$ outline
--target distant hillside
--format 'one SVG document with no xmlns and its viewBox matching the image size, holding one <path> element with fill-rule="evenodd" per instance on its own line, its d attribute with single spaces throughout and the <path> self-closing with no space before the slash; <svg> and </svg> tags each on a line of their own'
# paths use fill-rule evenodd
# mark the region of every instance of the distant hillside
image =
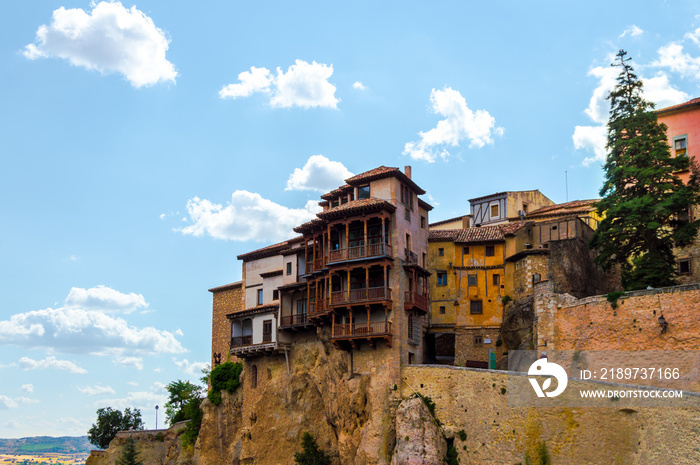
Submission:
<svg viewBox="0 0 700 465">
<path fill-rule="evenodd" d="M 54 437 L 40 436 L 15 439 L 0 439 L 0 454 L 9 454 L 18 455 L 22 454 L 29 455 L 38 455 L 44 453 L 57 453 L 70 454 L 87 453 L 96 447 L 89 443 L 87 436 L 77 437 Z"/>
</svg>

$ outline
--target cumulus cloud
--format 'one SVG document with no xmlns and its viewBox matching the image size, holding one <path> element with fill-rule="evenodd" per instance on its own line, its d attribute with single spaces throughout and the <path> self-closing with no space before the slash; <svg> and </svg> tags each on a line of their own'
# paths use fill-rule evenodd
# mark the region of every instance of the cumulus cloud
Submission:
<svg viewBox="0 0 700 465">
<path fill-rule="evenodd" d="M 667 68 L 671 71 L 678 73 L 684 77 L 690 77 L 696 79 L 700 78 L 700 58 L 691 56 L 690 54 L 684 52 L 683 45 L 677 42 L 673 42 L 659 48 L 658 53 L 658 59 L 652 63 L 652 66 Z M 697 41 L 696 35 L 693 35 L 694 40 Z"/>
<path fill-rule="evenodd" d="M 138 328 L 130 325 L 123 319 L 109 315 L 101 311 L 91 310 L 66 306 L 55 309 L 51 308 L 12 315 L 8 320 L 0 320 L 0 344 L 11 344 L 30 349 L 37 348 L 46 348 L 61 353 L 109 355 L 121 354 L 125 351 L 143 354 L 170 353 L 178 353 L 186 351 L 172 333 L 151 327 Z"/>
<path fill-rule="evenodd" d="M 403 154 L 408 155 L 412 158 L 434 162 L 438 156 L 447 159 L 450 155 L 446 148 L 448 146 L 457 147 L 461 141 L 468 140 L 470 147 L 480 148 L 487 144 L 493 144 L 493 135 L 503 135 L 504 129 L 495 125 L 495 119 L 485 110 L 472 111 L 468 107 L 465 99 L 459 92 L 448 87 L 442 90 L 432 89 L 430 98 L 432 111 L 446 118 L 438 122 L 436 127 L 426 132 L 420 132 L 421 141 L 406 143 Z"/>
<path fill-rule="evenodd" d="M 87 370 L 68 360 L 60 360 L 53 356 L 51 356 L 41 360 L 36 360 L 26 357 L 22 357 L 19 361 L 20 367 L 25 370 L 46 369 L 57 369 L 67 371 L 74 374 L 83 374 L 87 373 Z"/>
<path fill-rule="evenodd" d="M 367 89 L 367 87 L 360 81 L 355 81 L 353 84 L 353 88 L 359 90 L 363 91 Z"/>
<path fill-rule="evenodd" d="M 140 308 L 147 308 L 148 304 L 142 294 L 133 293 L 125 294 L 103 285 L 97 285 L 99 286 L 88 289 L 72 287 L 65 301 L 66 307 L 73 308 L 77 307 L 89 310 L 94 310 L 110 312 L 122 312 L 128 314 Z"/>
<path fill-rule="evenodd" d="M 251 67 L 250 71 L 244 71 L 238 75 L 239 82 L 224 86 L 219 92 L 220 98 L 234 98 L 247 97 L 255 93 L 263 93 L 269 96 L 269 102 L 272 107 L 286 108 L 296 106 L 306 108 L 317 107 L 336 108 L 339 101 L 335 96 L 336 87 L 327 80 L 333 75 L 333 66 L 315 62 L 310 63 L 298 59 L 285 72 L 278 66 L 276 77 L 266 68 Z"/>
<path fill-rule="evenodd" d="M 655 103 L 657 108 L 661 108 L 684 102 L 691 98 L 691 95 L 676 88 L 670 83 L 667 75 L 659 71 L 655 77 L 643 79 L 643 90 L 645 98 Z"/>
<path fill-rule="evenodd" d="M 25 384 L 21 386 L 21 390 L 29 393 L 33 393 L 34 392 L 34 388 L 33 384 L 29 383 L 31 384 Z"/>
<path fill-rule="evenodd" d="M 41 402 L 37 399 L 34 399 L 22 396 L 20 397 L 15 398 L 15 401 L 21 404 L 36 404 Z"/>
<path fill-rule="evenodd" d="M 335 189 L 344 184 L 344 180 L 354 175 L 340 162 L 330 160 L 322 155 L 312 155 L 302 168 L 296 168 L 289 178 L 285 190 L 309 190 L 322 192 L 326 192 Z"/>
<path fill-rule="evenodd" d="M 143 358 L 134 356 L 124 356 L 121 354 L 115 354 L 115 360 L 117 364 L 124 366 L 132 366 L 138 370 L 142 370 L 144 365 L 143 364 Z"/>
<path fill-rule="evenodd" d="M 644 32 L 642 29 L 635 25 L 631 25 L 618 37 L 622 38 L 626 36 L 635 37 L 636 37 L 643 34 Z"/>
<path fill-rule="evenodd" d="M 86 395 L 91 396 L 107 394 L 115 394 L 115 390 L 109 386 L 94 385 L 96 386 L 77 387 L 78 391 Z"/>
<path fill-rule="evenodd" d="M 154 383 L 148 391 L 141 391 L 129 392 L 125 397 L 102 400 L 94 403 L 95 407 L 106 406 L 110 406 L 117 409 L 132 408 L 137 408 L 146 411 L 150 411 L 154 405 L 163 405 L 167 402 L 168 398 L 166 394 L 162 383 Z"/>
<path fill-rule="evenodd" d="M 190 375 L 195 376 L 201 376 L 203 368 L 209 368 L 209 363 L 205 362 L 189 362 L 187 358 L 180 361 L 173 357 L 173 362 L 184 372 Z"/>
<path fill-rule="evenodd" d="M 152 19 L 134 6 L 127 10 L 120 2 L 102 2 L 93 5 L 92 11 L 87 12 L 81 9 L 65 9 L 64 7 L 54 10 L 51 23 L 39 27 L 36 33 L 35 43 L 27 45 L 24 50 L 24 56 L 30 59 L 57 57 L 68 60 L 71 64 L 104 73 L 119 72 L 136 88 L 166 81 L 174 82 L 177 75 L 173 64 L 166 59 L 166 53 L 169 47 L 169 41 L 162 30 L 156 27 Z"/>
<path fill-rule="evenodd" d="M 606 149 L 607 137 L 607 129 L 604 124 L 599 126 L 576 126 L 573 136 L 574 147 L 577 149 L 582 149 L 590 151 L 594 154 L 592 157 L 586 157 L 583 161 L 584 166 L 589 166 L 595 162 L 605 162 L 607 153 Z"/>
<path fill-rule="evenodd" d="M 231 199 L 226 206 L 195 197 L 187 201 L 187 210 L 192 224 L 177 230 L 183 234 L 200 237 L 206 234 L 214 238 L 239 241 L 253 240 L 263 242 L 286 240 L 293 235 L 293 228 L 314 218 L 319 209 L 316 202 L 308 201 L 304 209 L 296 209 L 288 208 L 264 198 L 259 194 L 237 189 L 232 195 Z"/>
<path fill-rule="evenodd" d="M 0 410 L 2 409 L 17 408 L 18 406 L 17 402 L 12 399 L 9 397 L 2 395 L 0 395 Z"/>
</svg>

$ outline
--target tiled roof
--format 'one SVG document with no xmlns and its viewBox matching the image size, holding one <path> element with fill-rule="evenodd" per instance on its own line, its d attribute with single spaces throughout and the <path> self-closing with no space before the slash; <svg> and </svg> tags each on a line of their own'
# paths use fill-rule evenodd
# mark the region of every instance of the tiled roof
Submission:
<svg viewBox="0 0 700 465">
<path fill-rule="evenodd" d="M 423 195 L 427 192 L 421 188 L 409 178 L 397 167 L 387 167 L 383 165 L 379 167 L 359 174 L 345 180 L 347 184 L 356 186 L 374 180 L 389 177 L 395 177 L 408 186 L 419 195 Z"/>
<path fill-rule="evenodd" d="M 287 290 L 299 288 L 304 288 L 308 285 L 307 284 L 306 282 L 293 282 L 295 283 L 291 283 L 283 285 L 277 287 L 278 290 Z"/>
<path fill-rule="evenodd" d="M 433 210 L 433 206 L 424 201 L 423 199 L 419 198 L 418 199 L 418 206 L 428 211 L 429 211 Z"/>
<path fill-rule="evenodd" d="M 229 318 L 248 316 L 261 313 L 265 313 L 278 310 L 280 305 L 276 304 L 267 304 L 250 308 L 232 312 L 232 313 L 225 315 Z"/>
<path fill-rule="evenodd" d="M 674 111 L 683 109 L 689 107 L 700 105 L 700 98 L 695 98 L 687 102 L 667 107 L 660 109 L 656 111 L 657 114 L 661 114 Z"/>
<path fill-rule="evenodd" d="M 595 210 L 595 204 L 600 200 L 596 199 L 590 199 L 588 200 L 580 200 L 568 202 L 560 204 L 551 205 L 543 207 L 528 213 L 525 217 L 528 219 L 545 216 L 562 215 L 569 215 L 579 213 L 586 213 Z"/>
<path fill-rule="evenodd" d="M 302 234 L 306 231 L 313 230 L 323 225 L 323 221 L 317 218 L 316 218 L 312 220 L 294 228 L 293 231 Z"/>
<path fill-rule="evenodd" d="M 346 184 L 321 196 L 322 199 L 327 200 L 331 200 L 340 195 L 349 192 L 353 189 L 351 185 Z"/>
<path fill-rule="evenodd" d="M 454 229 L 450 230 L 429 230 L 429 242 L 452 242 L 459 236 L 460 229 Z"/>
<path fill-rule="evenodd" d="M 279 270 L 274 270 L 260 273 L 260 276 L 264 278 L 268 278 L 282 275 L 283 274 L 283 270 L 281 269 L 277 269 Z"/>
<path fill-rule="evenodd" d="M 499 225 L 494 226 L 489 226 L 461 229 L 459 234 L 455 240 L 455 242 L 477 242 L 500 241 L 504 240 L 504 235 L 502 227 Z"/>
<path fill-rule="evenodd" d="M 208 289 L 208 291 L 213 293 L 227 290 L 232 289 L 239 287 L 241 287 L 243 283 L 242 281 L 237 281 L 239 282 L 236 282 Z"/>
<path fill-rule="evenodd" d="M 237 259 L 247 261 L 264 257 L 269 256 L 275 255 L 288 248 L 291 244 L 296 243 L 304 238 L 299 237 L 295 237 L 295 238 L 275 244 L 266 247 L 242 254 L 237 256 Z"/>
<path fill-rule="evenodd" d="M 512 223 L 501 225 L 499 225 L 501 228 L 504 235 L 505 236 L 513 234 L 519 229 L 525 225 L 526 223 L 522 224 L 518 222 L 516 223 Z"/>
<path fill-rule="evenodd" d="M 351 201 L 328 210 L 317 214 L 318 217 L 324 219 L 328 219 L 341 216 L 346 216 L 365 211 L 375 211 L 381 209 L 385 209 L 391 212 L 395 211 L 396 207 L 392 204 L 384 200 L 370 197 L 370 198 Z"/>
</svg>

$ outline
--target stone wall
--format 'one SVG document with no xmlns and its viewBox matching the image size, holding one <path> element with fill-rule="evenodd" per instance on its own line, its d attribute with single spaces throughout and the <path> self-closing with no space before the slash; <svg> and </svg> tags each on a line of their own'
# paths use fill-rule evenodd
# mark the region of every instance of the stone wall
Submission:
<svg viewBox="0 0 700 465">
<path fill-rule="evenodd" d="M 401 391 L 403 398 L 410 397 L 415 392 L 428 396 L 436 403 L 436 416 L 443 423 L 445 432 L 453 438 L 461 463 L 495 465 L 525 463 L 524 457 L 526 452 L 532 457 L 537 457 L 536 450 L 538 443 L 545 442 L 554 464 L 695 464 L 700 463 L 699 430 L 697 420 L 700 413 L 699 408 L 655 408 L 623 409 L 612 407 L 582 408 L 513 408 L 508 405 L 508 372 L 440 366 L 414 366 L 404 368 Z M 569 381 L 573 387 L 591 386 L 584 381 Z M 465 441 L 460 438 L 460 430 L 466 434 Z"/>
<path fill-rule="evenodd" d="M 500 326 L 494 326 L 490 327 L 459 327 L 455 329 L 455 366 L 474 366 L 469 364 L 475 362 L 489 363 L 489 350 L 495 350 L 499 360 L 502 357 L 504 349 L 504 345 L 497 346 L 497 342 L 500 338 Z M 480 338 L 480 341 L 475 341 L 476 336 Z M 483 366 L 485 369 L 488 365 Z"/>
<path fill-rule="evenodd" d="M 123 453 L 123 446 L 129 438 L 134 439 L 138 458 L 145 464 L 178 465 L 193 465 L 193 451 L 182 450 L 180 436 L 186 427 L 186 422 L 179 422 L 167 429 L 132 431 L 120 431 L 110 443 L 109 448 L 104 451 L 92 451 L 86 462 L 86 465 L 114 465 Z"/>
<path fill-rule="evenodd" d="M 530 255 L 526 255 L 515 264 L 513 276 L 513 288 L 514 298 L 527 295 L 532 295 L 533 291 L 533 275 L 539 274 L 542 281 L 548 279 L 549 273 L 549 260 L 548 251 L 542 251 L 536 250 Z"/>
<path fill-rule="evenodd" d="M 220 362 L 226 362 L 230 349 L 231 331 L 231 324 L 226 315 L 236 311 L 242 310 L 243 300 L 243 296 L 242 281 L 228 285 L 210 289 L 213 294 L 212 338 L 212 367 L 216 366 L 217 353 L 220 358 Z"/>
<path fill-rule="evenodd" d="M 615 310 L 605 296 L 595 296 L 582 299 L 577 299 L 567 294 L 553 294 L 552 282 L 542 282 L 536 286 L 535 302 L 536 327 L 538 347 L 541 351 L 545 346 L 550 350 L 700 350 L 700 320 L 697 313 L 700 308 L 700 284 L 683 285 L 657 289 L 628 292 L 618 299 L 617 306 Z M 662 314 L 668 323 L 666 332 L 662 334 L 658 321 Z"/>
<path fill-rule="evenodd" d="M 690 260 L 690 273 L 679 275 L 677 279 L 679 284 L 687 284 L 700 282 L 700 234 L 688 245 L 681 248 L 674 248 L 674 255 L 677 261 L 686 260 Z M 696 205 L 691 210 L 689 219 L 692 221 L 700 219 L 700 206 Z"/>
</svg>

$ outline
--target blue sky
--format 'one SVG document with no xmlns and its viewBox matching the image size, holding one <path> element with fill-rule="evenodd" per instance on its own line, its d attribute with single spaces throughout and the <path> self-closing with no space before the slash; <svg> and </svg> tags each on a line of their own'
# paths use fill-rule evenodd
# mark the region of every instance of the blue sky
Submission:
<svg viewBox="0 0 700 465">
<path fill-rule="evenodd" d="M 147 0 L 134 4 L 47 0 L 39 2 L 7 2 L 0 18 L 0 195 L 0 261 L 0 437 L 85 434 L 100 406 L 141 408 L 147 427 L 155 427 L 154 406 L 165 401 L 163 386 L 174 379 L 195 379 L 210 356 L 211 295 L 206 289 L 241 279 L 241 267 L 235 256 L 292 235 L 291 227 L 313 216 L 319 195 L 349 176 L 377 166 L 413 166 L 413 179 L 429 192 L 433 222 L 468 212 L 468 199 L 504 190 L 538 189 L 555 201 L 566 201 L 565 171 L 569 200 L 595 198 L 601 185 L 606 91 L 614 84 L 615 70 L 608 67 L 619 48 L 626 48 L 647 85 L 647 97 L 665 107 L 698 96 L 700 20 L 696 2 L 575 2 L 375 2 L 208 2 L 201 4 Z"/>
</svg>

